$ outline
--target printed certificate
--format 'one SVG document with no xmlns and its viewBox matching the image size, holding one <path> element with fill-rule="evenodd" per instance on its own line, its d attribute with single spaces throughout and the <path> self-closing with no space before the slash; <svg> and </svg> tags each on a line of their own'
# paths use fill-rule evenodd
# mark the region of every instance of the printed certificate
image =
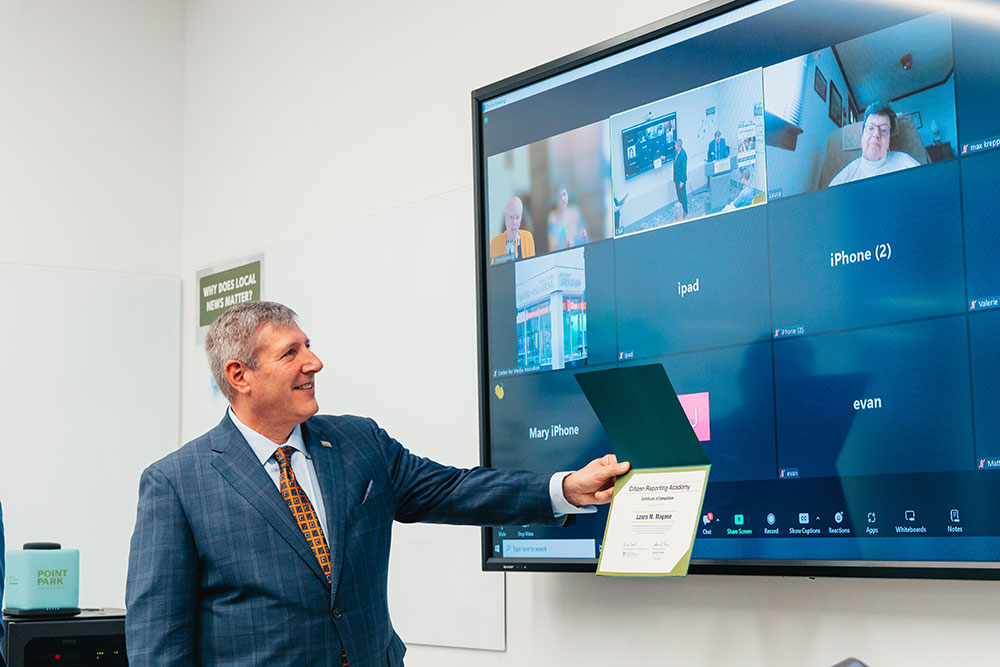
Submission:
<svg viewBox="0 0 1000 667">
<path fill-rule="evenodd" d="M 684 576 L 687 572 L 710 467 L 706 465 L 666 468 L 640 469 L 631 471 L 616 482 L 597 570 L 598 575 L 625 576 Z"/>
</svg>

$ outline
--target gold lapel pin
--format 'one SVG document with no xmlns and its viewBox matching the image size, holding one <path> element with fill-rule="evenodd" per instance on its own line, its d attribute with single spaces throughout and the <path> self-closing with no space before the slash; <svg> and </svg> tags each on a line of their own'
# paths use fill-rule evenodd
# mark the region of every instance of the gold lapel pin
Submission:
<svg viewBox="0 0 1000 667">
<path fill-rule="evenodd" d="M 332 448 L 332 444 L 329 441 L 321 440 L 320 443 L 323 447 L 330 448 Z"/>
</svg>

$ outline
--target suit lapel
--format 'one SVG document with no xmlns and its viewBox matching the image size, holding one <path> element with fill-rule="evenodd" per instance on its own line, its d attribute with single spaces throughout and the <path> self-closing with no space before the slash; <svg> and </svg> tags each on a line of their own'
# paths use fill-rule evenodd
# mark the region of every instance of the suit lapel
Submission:
<svg viewBox="0 0 1000 667">
<path fill-rule="evenodd" d="M 326 536 L 331 556 L 331 568 L 332 596 L 336 595 L 344 553 L 344 534 L 347 510 L 343 468 L 339 447 L 329 434 L 324 434 L 316 423 L 308 419 L 302 426 L 303 438 L 312 460 L 318 485 L 325 505 L 327 530 Z M 332 442 L 333 447 L 325 447 L 320 444 L 320 438 L 327 438 L 327 442 Z"/>
<path fill-rule="evenodd" d="M 327 580 L 313 552 L 284 499 L 246 441 L 236 428 L 227 414 L 220 425 L 212 431 L 212 449 L 219 454 L 212 460 L 212 465 L 220 474 L 281 536 L 326 585 Z"/>
</svg>

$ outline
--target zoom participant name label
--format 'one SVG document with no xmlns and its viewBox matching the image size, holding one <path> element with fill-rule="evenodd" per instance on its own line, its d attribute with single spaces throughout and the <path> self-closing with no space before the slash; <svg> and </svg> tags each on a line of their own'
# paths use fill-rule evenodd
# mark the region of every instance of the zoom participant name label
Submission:
<svg viewBox="0 0 1000 667">
<path fill-rule="evenodd" d="M 547 428 L 539 428 L 533 427 L 529 428 L 529 439 L 540 439 L 547 441 L 550 437 L 554 438 L 558 437 L 575 436 L 580 435 L 580 429 L 578 425 L 566 426 L 559 424 L 554 424 Z"/>
<path fill-rule="evenodd" d="M 874 397 L 870 398 L 864 398 L 853 400 L 853 407 L 855 411 L 878 409 L 882 409 L 882 401 L 881 397 Z"/>
<path fill-rule="evenodd" d="M 971 143 L 963 144 L 961 154 L 965 155 L 993 149 L 1000 148 L 1000 137 L 995 137 Z"/>
<path fill-rule="evenodd" d="M 829 253 L 830 267 L 835 268 L 872 261 L 880 262 L 889 260 L 892 256 L 892 249 L 890 243 L 880 243 L 875 245 L 872 249 L 859 249 L 855 251 L 843 250 L 839 250 Z"/>
<path fill-rule="evenodd" d="M 989 297 L 987 298 L 973 299 L 970 303 L 969 310 L 979 310 L 1000 308 L 1000 297 Z"/>
<path fill-rule="evenodd" d="M 795 326 L 779 328 L 774 330 L 773 338 L 780 338 L 804 335 L 805 331 L 804 327 L 800 325 L 795 325 Z"/>
<path fill-rule="evenodd" d="M 700 292 L 700 278 L 696 278 L 693 282 L 687 283 L 677 282 L 677 294 L 682 298 L 688 295 Z"/>
</svg>

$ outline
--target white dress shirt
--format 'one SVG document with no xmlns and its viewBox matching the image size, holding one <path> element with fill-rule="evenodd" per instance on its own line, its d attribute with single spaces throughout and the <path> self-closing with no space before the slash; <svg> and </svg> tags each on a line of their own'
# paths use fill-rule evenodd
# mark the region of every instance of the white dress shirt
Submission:
<svg viewBox="0 0 1000 667">
<path fill-rule="evenodd" d="M 230 407 L 228 414 L 236 427 L 246 439 L 254 453 L 280 492 L 280 467 L 274 455 L 278 447 L 288 446 L 293 448 L 291 459 L 292 470 L 299 485 L 311 502 L 324 534 L 328 535 L 325 505 L 317 483 L 314 465 L 306 449 L 300 425 L 295 426 L 286 443 L 278 444 L 242 423 Z"/>
</svg>

